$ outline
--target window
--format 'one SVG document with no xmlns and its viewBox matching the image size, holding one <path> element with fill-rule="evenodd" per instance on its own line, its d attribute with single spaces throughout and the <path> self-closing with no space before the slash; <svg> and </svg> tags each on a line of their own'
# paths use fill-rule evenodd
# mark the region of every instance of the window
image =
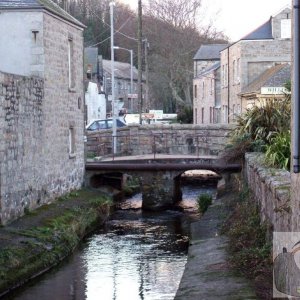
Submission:
<svg viewBox="0 0 300 300">
<path fill-rule="evenodd" d="M 228 84 L 228 64 L 226 64 L 225 67 L 225 86 L 229 85 Z"/>
<path fill-rule="evenodd" d="M 204 122 L 204 107 L 202 107 L 201 112 L 201 121 L 203 125 Z"/>
<path fill-rule="evenodd" d="M 197 108 L 195 108 L 195 124 L 198 124 L 197 113 Z"/>
<path fill-rule="evenodd" d="M 205 84 L 203 80 L 202 85 L 202 97 L 204 100 L 205 94 Z"/>
<path fill-rule="evenodd" d="M 222 86 L 225 86 L 225 65 L 222 65 Z"/>
<path fill-rule="evenodd" d="M 234 60 L 233 63 L 233 83 L 237 82 L 236 81 L 236 60 Z"/>
<path fill-rule="evenodd" d="M 237 79 L 237 83 L 241 82 L 240 81 L 240 58 L 238 58 L 237 61 L 237 69 L 236 73 Z"/>
<path fill-rule="evenodd" d="M 69 127 L 69 157 L 71 158 L 75 157 L 75 132 L 74 127 Z"/>
<path fill-rule="evenodd" d="M 194 98 L 197 98 L 197 85 L 194 85 Z"/>
<path fill-rule="evenodd" d="M 226 123 L 228 122 L 228 106 L 227 105 L 223 105 L 223 122 Z"/>
<path fill-rule="evenodd" d="M 291 19 L 285 19 L 281 20 L 281 38 L 286 39 L 291 38 Z"/>
<path fill-rule="evenodd" d="M 69 89 L 73 89 L 75 88 L 74 71 L 74 54 L 73 43 L 73 39 L 70 37 L 69 36 L 68 43 L 68 69 L 69 85 Z"/>
</svg>

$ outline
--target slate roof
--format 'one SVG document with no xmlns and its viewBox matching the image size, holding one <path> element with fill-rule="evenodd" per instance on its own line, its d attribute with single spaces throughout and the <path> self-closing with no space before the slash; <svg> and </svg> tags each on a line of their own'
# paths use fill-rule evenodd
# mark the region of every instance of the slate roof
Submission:
<svg viewBox="0 0 300 300">
<path fill-rule="evenodd" d="M 209 44 L 205 45 L 201 45 L 201 46 L 198 50 L 195 56 L 194 55 L 194 60 L 220 60 L 220 51 L 227 47 L 229 45 L 227 44 Z"/>
<path fill-rule="evenodd" d="M 0 11 L 3 10 L 33 9 L 44 9 L 72 23 L 81 27 L 85 27 L 85 25 L 84 25 L 64 10 L 59 6 L 50 0 L 0 0 Z"/>
<path fill-rule="evenodd" d="M 206 69 L 202 72 L 198 74 L 197 78 L 201 78 L 200 77 L 208 74 L 215 70 L 218 70 L 216 69 L 220 68 L 220 62 L 218 62 L 212 65 L 208 68 Z"/>
<path fill-rule="evenodd" d="M 256 93 L 260 93 L 262 87 L 283 87 L 291 78 L 291 68 L 290 64 L 285 63 L 287 64 L 279 64 L 272 67 L 267 70 L 263 73 L 256 79 L 242 90 L 241 94 Z"/>
<path fill-rule="evenodd" d="M 115 61 L 114 64 L 115 68 L 115 72 L 114 73 L 116 78 L 125 79 L 131 80 L 130 79 L 131 64 L 122 62 Z M 104 71 L 110 74 L 111 74 L 111 60 L 104 60 L 103 58 L 103 67 Z M 137 80 L 138 76 L 138 71 L 133 65 L 133 80 Z"/>
<path fill-rule="evenodd" d="M 253 31 L 242 38 L 240 39 L 243 40 L 252 40 L 269 39 L 273 39 L 272 30 L 272 18 L 269 19 L 269 20 L 254 30 Z"/>
</svg>

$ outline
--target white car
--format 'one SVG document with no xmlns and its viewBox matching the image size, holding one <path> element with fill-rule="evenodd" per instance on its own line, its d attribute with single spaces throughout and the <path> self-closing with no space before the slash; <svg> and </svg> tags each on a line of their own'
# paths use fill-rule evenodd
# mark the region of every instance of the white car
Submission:
<svg viewBox="0 0 300 300">
<path fill-rule="evenodd" d="M 113 124 L 113 119 L 111 118 L 109 119 L 99 119 L 91 121 L 86 127 L 86 130 L 91 131 L 101 130 L 104 129 L 108 129 L 112 128 Z M 126 123 L 125 123 L 119 119 L 116 119 L 117 124 L 117 128 L 126 126 Z"/>
</svg>

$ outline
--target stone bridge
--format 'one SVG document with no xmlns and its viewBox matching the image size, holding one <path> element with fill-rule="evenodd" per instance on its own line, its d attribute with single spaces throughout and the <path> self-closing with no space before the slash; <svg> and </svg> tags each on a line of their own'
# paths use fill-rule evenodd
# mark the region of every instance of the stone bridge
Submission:
<svg viewBox="0 0 300 300">
<path fill-rule="evenodd" d="M 122 128 L 118 128 L 116 137 L 117 151 L 116 156 L 126 156 L 152 154 L 157 154 L 186 155 L 190 154 L 199 156 L 204 155 L 219 155 L 228 141 L 229 135 L 235 125 L 222 124 L 196 125 L 183 125 L 179 124 L 163 125 L 152 125 L 130 125 Z M 112 142 L 112 130 L 103 130 L 95 132 L 88 132 L 87 137 L 87 157 L 104 157 L 113 155 L 112 151 L 113 147 Z"/>
<path fill-rule="evenodd" d="M 86 185 L 98 188 L 105 180 L 121 189 L 124 181 L 124 174 L 139 176 L 143 199 L 143 208 L 154 210 L 172 207 L 176 201 L 181 200 L 180 177 L 183 172 L 196 169 L 205 170 L 211 170 L 221 175 L 227 185 L 230 180 L 230 173 L 239 171 L 242 166 L 224 164 L 220 159 L 220 155 L 228 141 L 230 133 L 235 126 L 224 124 L 196 125 L 185 125 L 176 124 L 172 125 L 132 125 L 118 129 L 116 138 L 117 146 L 117 153 L 112 153 L 113 145 L 112 130 L 104 130 L 87 134 L 87 156 L 90 161 L 86 163 Z"/>
</svg>

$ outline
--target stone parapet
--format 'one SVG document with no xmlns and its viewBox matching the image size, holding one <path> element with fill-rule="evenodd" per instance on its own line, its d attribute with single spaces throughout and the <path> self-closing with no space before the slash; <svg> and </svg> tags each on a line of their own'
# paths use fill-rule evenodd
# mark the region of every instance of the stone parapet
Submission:
<svg viewBox="0 0 300 300">
<path fill-rule="evenodd" d="M 290 174 L 288 171 L 271 168 L 264 164 L 264 154 L 260 153 L 247 153 L 245 156 L 245 174 L 248 185 L 253 194 L 254 194 L 260 208 L 261 221 L 269 223 L 272 227 L 273 231 L 277 231 L 282 232 L 291 231 L 291 221 L 292 223 L 290 204 L 290 191 L 291 185 Z"/>
<path fill-rule="evenodd" d="M 170 125 L 130 125 L 122 128 L 118 128 L 117 133 L 117 154 L 122 155 L 139 155 L 156 153 L 173 154 L 185 154 L 208 155 L 219 155 L 223 150 L 229 139 L 230 133 L 234 128 L 234 125 L 222 124 L 197 125 L 185 124 L 172 124 Z M 87 132 L 87 149 L 88 155 L 104 156 L 111 153 L 112 145 L 112 130 L 102 130 L 94 132 Z"/>
</svg>

